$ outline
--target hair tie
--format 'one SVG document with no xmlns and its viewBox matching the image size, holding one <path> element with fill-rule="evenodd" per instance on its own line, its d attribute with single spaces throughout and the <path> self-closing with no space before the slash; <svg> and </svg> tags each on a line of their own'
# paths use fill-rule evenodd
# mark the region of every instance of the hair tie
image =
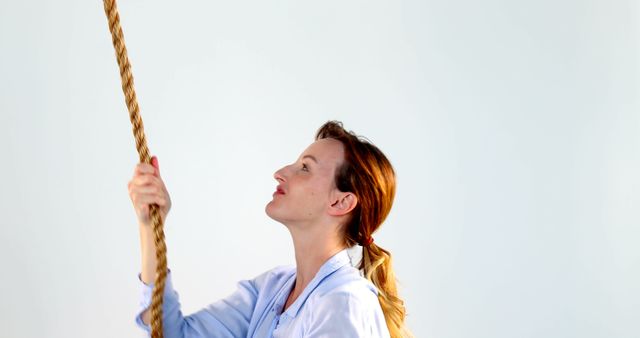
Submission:
<svg viewBox="0 0 640 338">
<path fill-rule="evenodd" d="M 373 237 L 370 236 L 370 237 L 365 238 L 363 245 L 369 247 L 374 241 Z"/>
</svg>

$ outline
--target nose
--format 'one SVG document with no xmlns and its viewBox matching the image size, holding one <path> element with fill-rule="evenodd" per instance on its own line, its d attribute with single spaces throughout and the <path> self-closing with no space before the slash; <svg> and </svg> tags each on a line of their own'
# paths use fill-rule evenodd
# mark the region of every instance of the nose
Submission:
<svg viewBox="0 0 640 338">
<path fill-rule="evenodd" d="M 286 166 L 278 170 L 274 173 L 274 179 L 275 179 L 279 182 L 286 182 L 284 173 Z"/>
</svg>

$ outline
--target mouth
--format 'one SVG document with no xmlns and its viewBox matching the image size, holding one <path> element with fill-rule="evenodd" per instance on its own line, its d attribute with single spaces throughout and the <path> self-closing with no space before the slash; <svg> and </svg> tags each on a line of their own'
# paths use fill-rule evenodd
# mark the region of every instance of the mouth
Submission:
<svg viewBox="0 0 640 338">
<path fill-rule="evenodd" d="M 283 189 L 279 187 L 277 187 L 276 191 L 272 194 L 275 195 L 284 195 L 285 193 Z"/>
</svg>

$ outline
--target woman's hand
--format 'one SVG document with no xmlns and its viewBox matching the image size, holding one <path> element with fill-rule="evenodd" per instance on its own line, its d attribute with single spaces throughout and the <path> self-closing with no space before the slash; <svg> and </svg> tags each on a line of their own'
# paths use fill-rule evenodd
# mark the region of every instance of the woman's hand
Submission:
<svg viewBox="0 0 640 338">
<path fill-rule="evenodd" d="M 164 221 L 171 207 L 171 199 L 163 181 L 160 176 L 158 160 L 156 156 L 152 156 L 152 165 L 145 163 L 138 163 L 135 168 L 133 178 L 129 181 L 128 186 L 129 195 L 132 201 L 140 226 L 151 226 L 150 204 L 158 204 L 162 220 Z"/>
</svg>

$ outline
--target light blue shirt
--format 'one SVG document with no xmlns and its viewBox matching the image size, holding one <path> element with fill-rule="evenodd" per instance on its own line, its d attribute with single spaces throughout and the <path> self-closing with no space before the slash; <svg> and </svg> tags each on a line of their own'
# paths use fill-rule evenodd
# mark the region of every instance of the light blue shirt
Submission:
<svg viewBox="0 0 640 338">
<path fill-rule="evenodd" d="M 237 290 L 225 298 L 213 303 L 190 315 L 182 316 L 178 294 L 173 288 L 170 269 L 165 283 L 163 311 L 164 338 L 226 337 L 254 337 L 258 338 L 299 337 L 389 337 L 389 332 L 377 296 L 377 288 L 369 281 L 360 275 L 360 271 L 351 265 L 348 249 L 344 249 L 326 261 L 298 298 L 282 313 L 283 306 L 294 284 L 297 268 L 290 266 L 280 266 L 265 272 L 252 279 L 239 281 Z M 150 327 L 141 320 L 141 313 L 150 306 L 153 286 L 143 283 L 138 273 L 142 294 L 139 311 L 135 319 L 137 325 L 150 334 Z"/>
</svg>

